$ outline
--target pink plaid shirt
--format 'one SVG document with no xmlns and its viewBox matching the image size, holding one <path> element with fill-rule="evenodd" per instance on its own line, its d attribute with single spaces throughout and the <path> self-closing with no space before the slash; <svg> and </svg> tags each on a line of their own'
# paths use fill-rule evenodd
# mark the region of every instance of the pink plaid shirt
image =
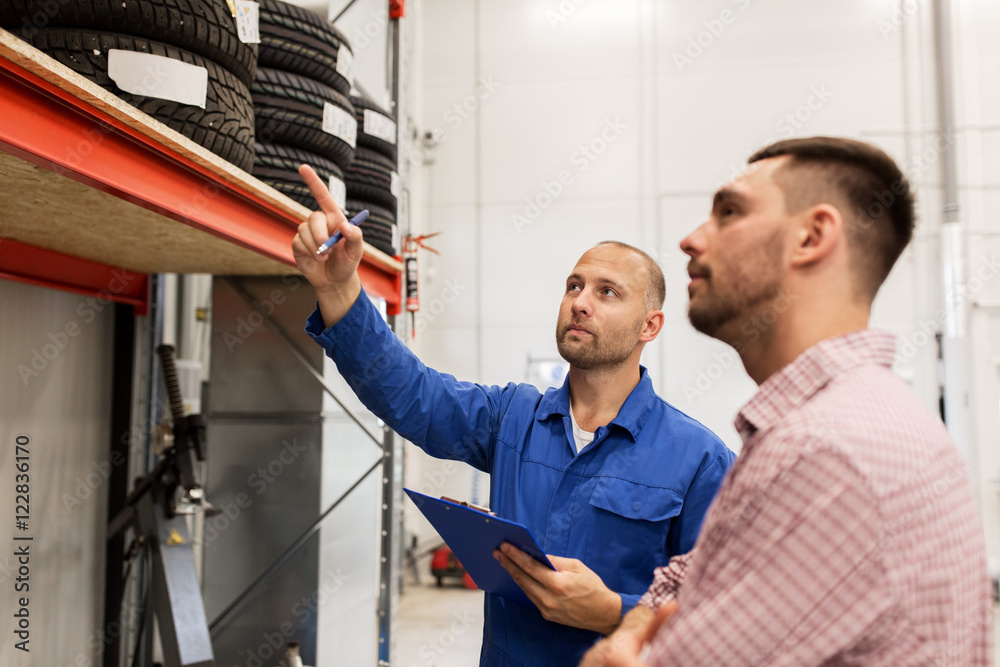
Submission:
<svg viewBox="0 0 1000 667">
<path fill-rule="evenodd" d="M 641 603 L 653 608 L 675 598 L 680 610 L 653 641 L 650 659 L 653 665 L 732 667 L 748 665 L 983 666 L 991 664 L 992 604 L 981 524 L 963 461 L 941 422 L 929 412 L 891 371 L 895 340 L 888 334 L 865 330 L 819 343 L 767 380 L 735 420 L 745 445 L 707 515 L 695 549 L 659 570 Z"/>
</svg>

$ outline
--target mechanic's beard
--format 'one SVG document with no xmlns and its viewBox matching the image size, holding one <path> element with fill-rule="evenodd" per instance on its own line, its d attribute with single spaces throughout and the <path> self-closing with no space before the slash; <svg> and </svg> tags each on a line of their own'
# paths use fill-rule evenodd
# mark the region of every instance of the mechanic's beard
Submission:
<svg viewBox="0 0 1000 667">
<path fill-rule="evenodd" d="M 569 332 L 567 323 L 557 333 L 557 346 L 560 356 L 573 366 L 581 370 L 592 370 L 620 365 L 630 357 L 638 343 L 638 333 L 641 329 L 641 325 L 634 331 L 622 330 L 603 336 L 592 334 L 591 341 L 580 341 L 581 344 L 574 345 L 567 339 Z"/>
</svg>

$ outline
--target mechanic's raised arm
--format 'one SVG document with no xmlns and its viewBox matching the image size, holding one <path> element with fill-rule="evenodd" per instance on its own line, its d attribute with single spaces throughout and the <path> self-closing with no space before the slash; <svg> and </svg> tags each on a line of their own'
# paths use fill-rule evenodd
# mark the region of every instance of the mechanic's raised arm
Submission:
<svg viewBox="0 0 1000 667">
<path fill-rule="evenodd" d="M 363 253 L 363 232 L 347 220 L 323 183 L 310 167 L 303 165 L 299 171 L 321 208 L 300 225 L 293 243 L 293 251 L 299 269 L 316 290 L 319 313 L 311 316 L 305 330 L 324 349 L 348 384 L 365 406 L 395 431 L 433 456 L 464 461 L 489 473 L 495 434 L 502 405 L 515 388 L 490 387 L 464 382 L 425 366 L 390 329 L 379 312 L 363 295 L 358 270 Z M 321 255 L 316 254 L 318 248 L 338 230 L 344 237 Z"/>
</svg>

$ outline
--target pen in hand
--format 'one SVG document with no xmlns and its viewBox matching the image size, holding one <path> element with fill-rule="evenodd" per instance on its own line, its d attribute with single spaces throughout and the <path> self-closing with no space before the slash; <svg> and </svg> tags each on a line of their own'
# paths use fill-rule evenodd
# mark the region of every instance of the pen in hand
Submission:
<svg viewBox="0 0 1000 667">
<path fill-rule="evenodd" d="M 320 255 L 331 249 L 342 237 L 342 233 L 338 231 L 334 234 L 317 249 L 316 255 Z M 348 221 L 352 224 L 358 226 L 366 220 L 369 215 L 369 210 L 363 210 Z"/>
</svg>

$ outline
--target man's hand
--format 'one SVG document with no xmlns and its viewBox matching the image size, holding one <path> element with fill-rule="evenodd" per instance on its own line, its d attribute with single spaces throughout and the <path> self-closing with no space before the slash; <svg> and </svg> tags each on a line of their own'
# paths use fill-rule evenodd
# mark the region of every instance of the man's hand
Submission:
<svg viewBox="0 0 1000 667">
<path fill-rule="evenodd" d="M 543 565 L 529 555 L 506 542 L 502 547 L 493 554 L 540 611 L 545 619 L 562 624 L 608 634 L 618 626 L 621 616 L 621 597 L 606 586 L 598 575 L 577 559 L 547 556 L 555 567 L 554 571 Z"/>
<path fill-rule="evenodd" d="M 298 171 L 323 211 L 311 214 L 307 220 L 299 225 L 298 232 L 291 245 L 298 269 L 314 287 L 325 325 L 330 326 L 340 320 L 350 308 L 360 293 L 361 286 L 357 271 L 363 252 L 363 234 L 359 228 L 349 223 L 325 185 L 313 169 L 307 165 L 301 165 Z M 323 255 L 315 255 L 318 247 L 339 229 L 344 238 Z"/>
<path fill-rule="evenodd" d="M 610 636 L 600 641 L 584 655 L 579 667 L 647 667 L 647 663 L 643 662 L 640 657 L 645 647 L 662 627 L 676 614 L 678 608 L 676 602 L 669 602 L 662 605 L 656 613 L 640 605 L 627 615 L 623 627 Z M 634 622 L 629 624 L 630 617 Z"/>
</svg>

